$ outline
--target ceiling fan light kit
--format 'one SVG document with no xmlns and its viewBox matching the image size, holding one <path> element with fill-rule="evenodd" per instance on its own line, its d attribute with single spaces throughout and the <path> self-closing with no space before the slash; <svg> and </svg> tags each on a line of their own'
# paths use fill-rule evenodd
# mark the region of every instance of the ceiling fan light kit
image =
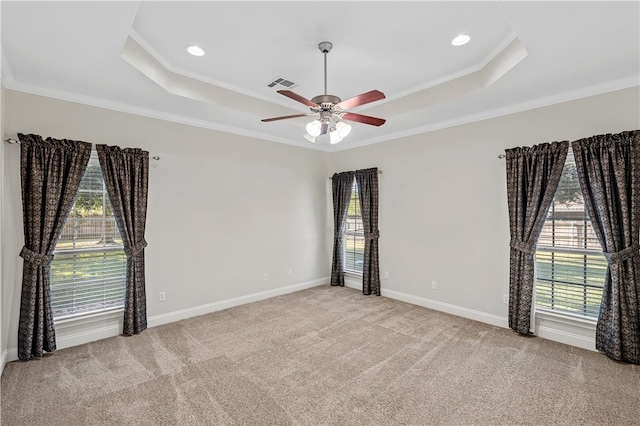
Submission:
<svg viewBox="0 0 640 426">
<path fill-rule="evenodd" d="M 308 134 L 314 137 L 316 137 L 320 135 L 321 134 L 321 130 L 322 124 L 319 120 L 315 120 L 310 122 L 306 125 L 306 130 Z"/>
<path fill-rule="evenodd" d="M 335 128 L 338 132 L 341 138 L 345 137 L 350 133 L 352 129 L 351 125 L 347 124 L 343 122 L 337 122 Z"/>
<path fill-rule="evenodd" d="M 309 100 L 289 90 L 278 90 L 277 92 L 309 107 L 312 113 L 306 113 L 262 119 L 263 122 L 268 122 L 314 115 L 319 116 L 305 126 L 307 133 L 302 136 L 310 142 L 315 143 L 316 137 L 329 133 L 330 143 L 335 144 L 343 140 L 351 131 L 351 126 L 340 120 L 348 120 L 376 126 L 380 126 L 385 123 L 386 119 L 383 119 L 346 111 L 351 108 L 384 99 L 385 95 L 381 91 L 373 90 L 342 101 L 339 97 L 327 93 L 327 55 L 333 47 L 332 42 L 324 41 L 317 46 L 324 56 L 324 94 L 316 96 Z"/>
</svg>

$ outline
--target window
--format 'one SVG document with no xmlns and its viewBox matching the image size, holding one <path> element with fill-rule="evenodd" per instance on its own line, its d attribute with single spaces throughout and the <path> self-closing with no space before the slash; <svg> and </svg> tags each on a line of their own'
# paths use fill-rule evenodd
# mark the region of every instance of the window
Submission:
<svg viewBox="0 0 640 426">
<path fill-rule="evenodd" d="M 344 249 L 345 271 L 353 272 L 362 274 L 363 270 L 365 241 L 364 240 L 364 230 L 362 220 L 361 210 L 358 187 L 354 177 L 352 187 L 352 191 L 343 232 L 344 238 Z"/>
<path fill-rule="evenodd" d="M 536 308 L 540 308 L 592 318 L 596 318 L 599 312 L 607 264 L 585 208 L 584 202 L 578 179 L 573 152 L 569 150 L 559 185 L 543 227 L 536 251 L 536 269 L 535 300 Z"/>
<path fill-rule="evenodd" d="M 81 182 L 76 200 L 54 251 L 54 258 L 51 265 L 51 302 L 54 319 L 60 319 L 120 308 L 124 305 L 126 270 L 126 258 L 123 246 L 106 189 L 97 153 L 93 151 Z"/>
</svg>

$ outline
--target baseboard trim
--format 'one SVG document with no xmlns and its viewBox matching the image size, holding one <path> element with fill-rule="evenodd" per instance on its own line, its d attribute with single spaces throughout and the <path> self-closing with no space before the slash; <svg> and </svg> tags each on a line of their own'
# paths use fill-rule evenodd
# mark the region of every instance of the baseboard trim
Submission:
<svg viewBox="0 0 640 426">
<path fill-rule="evenodd" d="M 451 304 L 405 293 L 394 290 L 390 290 L 383 287 L 380 292 L 382 296 L 446 313 L 473 320 L 504 328 L 508 328 L 508 319 L 504 317 Z M 362 277 L 349 276 L 345 278 L 345 286 L 356 289 L 362 290 Z"/>
<path fill-rule="evenodd" d="M 381 293 L 382 296 L 450 314 L 469 319 L 504 328 L 508 328 L 508 318 L 450 304 L 443 302 L 388 289 L 382 288 Z M 568 322 L 576 331 L 575 333 L 570 331 L 542 325 L 539 325 L 540 318 L 536 319 L 536 326 L 535 335 L 544 339 L 588 350 L 595 351 L 595 337 L 591 337 L 579 334 L 581 331 L 593 329 L 593 325 L 578 323 L 564 319 L 560 320 L 548 316 L 543 316 L 537 313 L 537 317 L 543 317 L 548 321 L 557 322 L 566 327 Z M 347 276 L 345 279 L 345 286 L 360 290 L 362 289 L 361 277 Z"/>
<path fill-rule="evenodd" d="M 537 336 L 549 340 L 592 351 L 597 351 L 595 347 L 595 338 L 590 338 L 573 333 L 548 327 L 544 326 L 539 326 L 537 330 Z"/>
<path fill-rule="evenodd" d="M 63 349 L 111 337 L 118 336 L 121 332 L 122 328 L 116 319 L 116 324 L 112 324 L 82 332 L 76 332 L 56 338 L 56 343 L 57 349 Z"/>
<path fill-rule="evenodd" d="M 229 299 L 149 317 L 148 322 L 148 327 L 154 327 L 246 304 L 322 285 L 329 284 L 329 276 L 319 279 Z M 410 294 L 382 288 L 381 292 L 382 296 L 469 319 L 504 328 L 508 328 L 508 319 L 500 316 Z M 72 331 L 73 326 L 69 325 L 60 327 L 57 340 L 58 350 L 120 335 L 122 329 L 121 318 L 111 315 L 106 325 L 82 331 Z M 545 326 L 537 326 L 537 337 L 589 350 L 595 351 L 595 343 L 594 339 L 574 333 Z M 17 347 L 5 349 L 0 355 L 0 375 L 4 369 L 6 363 L 17 360 Z M 345 285 L 350 288 L 361 290 L 361 283 L 359 279 L 345 279 Z"/>
<path fill-rule="evenodd" d="M 9 348 L 4 351 L 5 356 L 3 362 L 4 360 L 3 369 L 6 364 L 6 363 L 17 360 L 18 358 L 17 347 L 13 348 Z"/>
<path fill-rule="evenodd" d="M 442 302 L 393 290 L 389 290 L 381 289 L 381 295 L 390 298 L 420 306 L 450 314 L 469 319 L 504 328 L 508 328 L 508 322 L 507 318 L 492 314 Z"/>
<path fill-rule="evenodd" d="M 5 366 L 7 357 L 7 350 L 3 350 L 0 354 L 0 376 L 1 376 Z"/>
<path fill-rule="evenodd" d="M 97 315 L 84 319 L 80 322 L 76 323 L 65 321 L 56 325 L 56 348 L 59 350 L 119 335 L 122 328 L 122 312 L 111 312 L 104 315 Z M 5 363 L 17 360 L 18 356 L 17 347 L 10 348 L 5 351 L 6 355 L 3 360 Z"/>
<path fill-rule="evenodd" d="M 147 323 L 150 328 L 192 317 L 206 314 L 241 305 L 330 283 L 328 276 L 323 278 L 242 296 L 185 309 L 149 317 Z M 56 345 L 58 350 L 120 335 L 122 328 L 121 313 L 117 315 L 111 313 L 105 317 L 95 316 L 88 321 L 74 327 L 74 323 L 64 323 L 56 327 Z M 2 354 L 1 364 L 3 370 L 6 362 L 14 361 L 18 359 L 17 347 L 6 349 Z M 91 322 L 97 324 L 87 329 L 86 325 Z M 84 326 L 84 330 L 73 330 Z M 97 326 L 100 322 L 102 325 Z"/>
<path fill-rule="evenodd" d="M 148 323 L 149 327 L 153 327 L 174 322 L 192 317 L 203 315 L 237 306 L 262 300 L 330 283 L 328 276 L 323 278 L 279 288 L 224 300 L 181 310 L 153 316 L 148 318 Z"/>
</svg>

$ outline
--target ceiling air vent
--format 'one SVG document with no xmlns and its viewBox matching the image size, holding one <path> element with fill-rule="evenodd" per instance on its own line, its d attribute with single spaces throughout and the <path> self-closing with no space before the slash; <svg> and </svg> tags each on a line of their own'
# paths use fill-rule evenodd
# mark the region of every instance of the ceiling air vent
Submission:
<svg viewBox="0 0 640 426">
<path fill-rule="evenodd" d="M 279 89 L 284 89 L 282 88 L 291 89 L 297 87 L 297 84 L 281 77 L 277 77 L 273 79 L 267 84 L 267 87 Z"/>
</svg>

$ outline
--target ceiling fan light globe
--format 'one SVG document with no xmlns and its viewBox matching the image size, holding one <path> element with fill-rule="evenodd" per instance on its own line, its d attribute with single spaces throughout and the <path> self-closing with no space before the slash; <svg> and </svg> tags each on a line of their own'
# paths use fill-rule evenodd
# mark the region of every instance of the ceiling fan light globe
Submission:
<svg viewBox="0 0 640 426">
<path fill-rule="evenodd" d="M 307 133 L 306 132 L 303 136 L 306 140 L 312 143 L 315 143 L 316 139 L 315 137 Z"/>
<path fill-rule="evenodd" d="M 340 137 L 343 138 L 347 136 L 351 131 L 352 130 L 352 126 L 343 122 L 338 122 L 336 125 L 336 129 Z"/>
<path fill-rule="evenodd" d="M 319 136 L 321 132 L 322 126 L 321 122 L 318 120 L 314 120 L 306 125 L 306 130 L 309 135 L 314 137 Z"/>
<path fill-rule="evenodd" d="M 331 130 L 333 131 L 330 131 L 330 143 L 332 144 L 336 144 L 342 141 L 343 139 L 344 138 L 340 136 L 339 131 L 335 130 Z"/>
</svg>

